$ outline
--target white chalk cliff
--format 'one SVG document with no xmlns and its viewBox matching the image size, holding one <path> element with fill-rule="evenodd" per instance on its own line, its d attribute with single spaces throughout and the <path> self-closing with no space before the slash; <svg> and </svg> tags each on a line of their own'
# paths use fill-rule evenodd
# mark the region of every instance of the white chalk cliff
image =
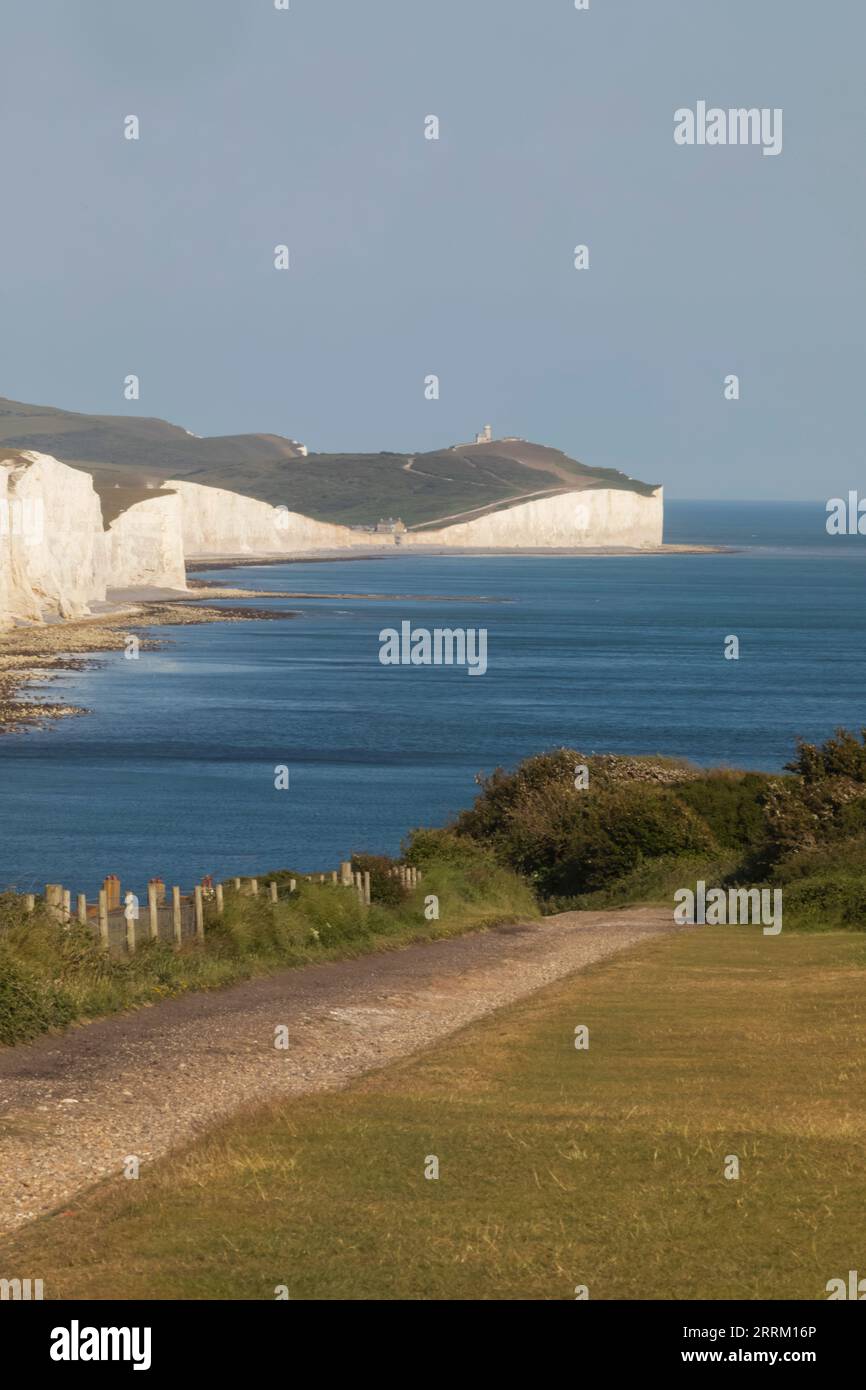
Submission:
<svg viewBox="0 0 866 1390">
<path fill-rule="evenodd" d="M 38 452 L 14 451 L 0 455 L 0 628 L 15 622 L 86 616 L 110 589 L 186 589 L 186 561 L 209 556 L 271 557 L 325 552 L 382 550 L 398 543 L 403 551 L 437 548 L 483 549 L 624 547 L 653 548 L 662 542 L 663 496 L 661 487 L 648 495 L 624 489 L 599 488 L 565 491 L 516 503 L 450 526 L 403 533 L 399 538 L 317 521 L 284 506 L 277 507 L 224 489 L 182 481 L 167 481 L 158 493 L 123 504 L 105 529 L 101 504 L 90 474 Z"/>
<path fill-rule="evenodd" d="M 100 502 L 89 474 L 69 467 L 49 456 L 32 452 L 0 456 L 0 624 L 8 625 L 16 618 L 39 622 L 45 617 L 73 618 L 88 614 L 93 599 L 105 597 L 106 563 Z"/>
<path fill-rule="evenodd" d="M 112 521 L 104 537 L 107 556 L 107 583 L 109 588 L 128 588 L 149 587 L 187 589 L 181 498 L 174 494 L 160 495 L 134 503 Z"/>
<path fill-rule="evenodd" d="M 181 501 L 175 494 L 155 496 L 126 507 L 104 530 L 102 507 L 90 474 L 38 452 L 18 451 L 0 457 L 0 628 L 21 620 L 36 622 L 86 617 L 111 588 L 186 588 Z"/>
<path fill-rule="evenodd" d="M 663 543 L 663 488 L 658 488 L 650 495 L 620 489 L 592 488 L 579 491 L 566 491 L 504 507 L 476 518 L 437 529 L 404 532 L 400 538 L 401 549 L 408 550 L 424 547 L 482 549 L 626 547 L 653 548 Z M 182 501 L 184 546 L 187 557 L 294 554 L 347 549 L 382 549 L 396 544 L 393 536 L 357 531 L 344 526 L 318 522 L 302 514 L 213 487 L 173 479 L 164 486 L 175 490 Z"/>
<path fill-rule="evenodd" d="M 380 548 L 391 540 L 368 532 L 357 532 L 345 526 L 319 522 L 307 516 L 223 489 L 172 479 L 164 484 L 165 488 L 175 490 L 182 508 L 184 548 L 187 558 L 209 556 L 269 556 L 351 548 Z"/>
<path fill-rule="evenodd" d="M 472 520 L 440 529 L 414 532 L 409 536 L 412 546 L 424 545 L 489 548 L 584 548 L 614 546 L 633 548 L 656 547 L 662 543 L 663 523 L 663 488 L 658 488 L 649 496 L 620 489 L 593 488 L 580 491 L 563 492 L 507 506 Z"/>
</svg>

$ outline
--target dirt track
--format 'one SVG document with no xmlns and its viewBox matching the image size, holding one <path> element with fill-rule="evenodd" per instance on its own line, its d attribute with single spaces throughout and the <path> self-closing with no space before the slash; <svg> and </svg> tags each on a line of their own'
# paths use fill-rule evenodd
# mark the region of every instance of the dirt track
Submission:
<svg viewBox="0 0 866 1390">
<path fill-rule="evenodd" d="M 246 1103 L 339 1087 L 361 1073 L 388 1064 L 549 983 L 659 933 L 673 930 L 670 913 L 640 908 L 614 912 L 565 913 L 536 923 L 519 924 L 355 959 L 286 971 L 220 991 L 189 995 L 0 1052 L 0 1231 L 10 1230 L 62 1203 L 83 1187 L 120 1170 L 128 1154 L 149 1162 Z M 288 1025 L 289 1049 L 275 1048 L 275 1028 Z"/>
</svg>

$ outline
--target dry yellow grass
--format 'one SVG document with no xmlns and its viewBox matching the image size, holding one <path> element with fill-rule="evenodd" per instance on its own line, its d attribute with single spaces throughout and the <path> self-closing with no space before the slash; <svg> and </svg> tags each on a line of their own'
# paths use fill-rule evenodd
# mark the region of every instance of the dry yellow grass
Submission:
<svg viewBox="0 0 866 1390">
<path fill-rule="evenodd" d="M 106 1183 L 66 1212 L 36 1223 L 0 1249 L 0 1273 L 44 1278 L 47 1296 L 82 1298 L 271 1298 L 282 1284 L 294 1299 L 572 1299 L 576 1285 L 588 1285 L 592 1299 L 824 1299 L 826 1282 L 862 1264 L 866 1180 L 862 1160 L 866 1110 L 866 940 L 845 934 L 767 938 L 750 928 L 698 929 L 652 943 L 560 982 L 419 1057 L 369 1077 L 349 1090 L 244 1115 L 133 1181 Z M 574 1028 L 589 1027 L 589 1050 L 574 1049 Z M 723 1176 L 728 1155 L 740 1159 L 739 1180 Z M 438 1156 L 439 1180 L 425 1180 L 425 1160 Z"/>
</svg>

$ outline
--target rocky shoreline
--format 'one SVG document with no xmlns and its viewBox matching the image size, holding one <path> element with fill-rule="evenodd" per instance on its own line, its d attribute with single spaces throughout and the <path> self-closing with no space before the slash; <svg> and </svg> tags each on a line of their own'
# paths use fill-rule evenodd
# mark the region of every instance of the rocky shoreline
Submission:
<svg viewBox="0 0 866 1390">
<path fill-rule="evenodd" d="M 84 707 L 28 698 L 27 691 L 48 685 L 65 672 L 92 669 L 97 663 L 87 658 L 97 653 L 124 650 L 130 635 L 135 634 L 143 650 L 154 650 L 167 644 L 140 631 L 144 628 L 255 620 L 289 620 L 297 613 L 249 607 L 214 608 L 206 606 L 200 599 L 280 598 L 280 594 L 261 595 L 254 591 L 226 589 L 206 589 L 185 600 L 180 596 L 132 603 L 81 619 L 16 627 L 0 634 L 0 734 L 42 727 L 59 718 L 89 713 Z"/>
<path fill-rule="evenodd" d="M 619 558 L 649 556 L 728 554 L 736 553 L 736 547 L 690 543 L 663 543 L 657 546 L 633 547 L 618 546 L 470 548 L 428 546 L 420 550 L 392 545 L 385 548 L 372 548 L 359 552 L 348 549 L 288 554 L 203 554 L 189 559 L 189 568 L 192 573 L 221 569 L 320 563 L 325 564 L 402 558 L 421 555 L 426 557 L 463 559 L 479 557 L 507 558 L 527 556 L 537 558 L 578 557 L 612 557 Z"/>
</svg>

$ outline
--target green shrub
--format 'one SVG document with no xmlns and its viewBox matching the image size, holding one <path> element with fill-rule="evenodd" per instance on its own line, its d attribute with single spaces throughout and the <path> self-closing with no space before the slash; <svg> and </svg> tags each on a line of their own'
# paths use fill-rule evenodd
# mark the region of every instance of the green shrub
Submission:
<svg viewBox="0 0 866 1390">
<path fill-rule="evenodd" d="M 34 977 L 4 950 L 0 951 L 0 1044 L 7 1045 L 29 1040 L 50 1029 L 64 1027 L 73 1019 L 75 1012 L 72 1002 L 63 990 L 55 984 Z"/>
<path fill-rule="evenodd" d="M 549 913 L 576 909 L 587 910 L 603 910 L 642 904 L 668 907 L 673 911 L 675 891 L 683 887 L 693 886 L 698 879 L 719 886 L 726 885 L 735 866 L 730 857 L 703 854 L 667 855 L 642 860 L 636 867 L 594 892 L 550 897 L 544 901 L 545 911 Z"/>
<path fill-rule="evenodd" d="M 866 879 L 852 873 L 847 875 L 826 875 L 799 879 L 783 887 L 783 907 L 785 927 L 811 930 L 823 930 L 842 929 L 866 931 Z"/>
<path fill-rule="evenodd" d="M 563 802 L 570 807 L 578 796 L 575 787 L 575 768 L 586 761 L 576 750 L 562 748 L 526 759 L 512 773 L 498 767 L 491 775 L 475 778 L 481 790 L 472 807 L 458 816 L 452 828 L 458 833 L 488 845 L 515 867 L 529 868 L 521 863 L 520 841 L 548 837 L 547 820 L 553 821 Z M 545 807 L 549 807 L 549 816 L 545 816 Z"/>
<path fill-rule="evenodd" d="M 434 861 L 452 866 L 465 868 L 481 865 L 492 865 L 495 861 L 495 856 L 491 847 L 481 844 L 450 829 L 418 828 L 411 832 L 404 842 L 404 856 L 407 863 L 420 868 Z"/>
<path fill-rule="evenodd" d="M 488 847 L 509 867 L 528 878 L 545 897 L 567 898 L 597 890 L 631 871 L 643 858 L 714 848 L 715 840 L 698 815 L 673 793 L 702 775 L 681 760 L 610 755 L 586 757 L 574 749 L 561 748 L 525 760 L 511 773 L 498 768 L 488 777 L 478 779 L 481 790 L 472 808 L 459 816 L 452 827 L 454 833 Z M 581 785 L 575 773 L 584 766 L 589 770 L 588 786 Z"/>
<path fill-rule="evenodd" d="M 669 789 L 640 785 L 619 787 L 614 790 L 586 796 L 580 801 L 561 860 L 539 875 L 539 887 L 544 896 L 591 893 L 610 886 L 646 861 L 674 855 L 712 853 L 717 847 L 705 823 Z"/>
<path fill-rule="evenodd" d="M 719 845 L 727 848 L 755 852 L 765 839 L 765 800 L 770 787 L 776 780 L 764 774 L 730 772 L 716 770 L 676 787 L 677 795 L 705 822 Z"/>
<path fill-rule="evenodd" d="M 866 833 L 866 730 L 859 737 L 843 729 L 838 730 L 820 746 L 798 741 L 796 755 L 786 768 L 795 775 L 778 782 L 771 788 L 766 801 L 766 831 L 771 863 L 787 860 L 798 853 Z"/>
<path fill-rule="evenodd" d="M 371 902 L 391 906 L 397 906 L 406 898 L 406 892 L 399 878 L 392 873 L 398 862 L 386 856 L 366 853 L 352 855 L 352 872 L 370 873 Z"/>
<path fill-rule="evenodd" d="M 860 730 L 860 737 L 843 728 L 837 728 L 835 735 L 829 738 L 821 745 L 810 744 L 801 739 L 797 739 L 797 751 L 791 762 L 785 765 L 787 770 L 797 775 L 805 786 L 809 787 L 824 781 L 840 778 L 866 785 L 866 729 Z"/>
</svg>

